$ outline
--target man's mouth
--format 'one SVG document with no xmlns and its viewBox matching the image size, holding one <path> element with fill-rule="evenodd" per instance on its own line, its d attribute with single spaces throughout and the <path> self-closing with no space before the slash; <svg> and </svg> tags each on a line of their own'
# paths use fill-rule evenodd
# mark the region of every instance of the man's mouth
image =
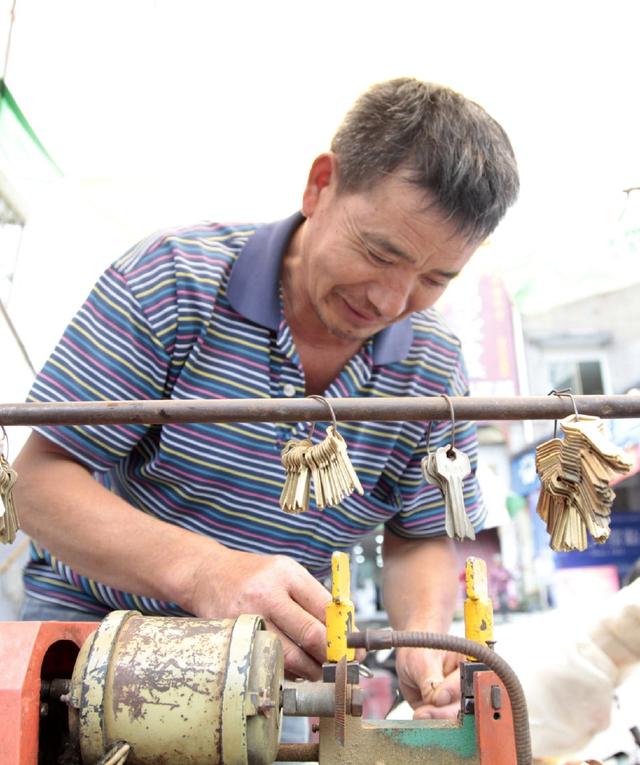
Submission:
<svg viewBox="0 0 640 765">
<path fill-rule="evenodd" d="M 372 313 L 353 306 L 353 305 L 342 296 L 342 300 L 349 314 L 361 324 L 374 325 L 381 323 L 380 317 Z"/>
</svg>

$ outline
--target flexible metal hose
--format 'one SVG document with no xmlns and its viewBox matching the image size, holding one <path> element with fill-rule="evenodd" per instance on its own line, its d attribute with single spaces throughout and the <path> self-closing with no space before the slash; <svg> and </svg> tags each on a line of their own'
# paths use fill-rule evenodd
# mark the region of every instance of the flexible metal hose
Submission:
<svg viewBox="0 0 640 765">
<path fill-rule="evenodd" d="M 369 651 L 400 647 L 419 647 L 453 651 L 473 657 L 485 664 L 496 673 L 505 686 L 511 702 L 517 762 L 518 765 L 532 765 L 532 756 L 527 707 L 523 689 L 516 675 L 507 662 L 487 646 L 480 643 L 455 636 L 427 632 L 399 631 L 383 629 L 352 633 L 347 636 L 348 647 L 363 648 Z"/>
</svg>

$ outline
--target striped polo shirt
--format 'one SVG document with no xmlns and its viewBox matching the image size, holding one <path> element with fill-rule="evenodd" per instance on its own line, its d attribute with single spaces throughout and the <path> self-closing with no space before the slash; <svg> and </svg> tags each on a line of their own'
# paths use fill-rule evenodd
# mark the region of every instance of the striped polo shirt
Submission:
<svg viewBox="0 0 640 765">
<path fill-rule="evenodd" d="M 304 373 L 282 306 L 279 274 L 282 256 L 302 216 L 298 214 L 268 226 L 207 224 L 161 232 L 138 244 L 103 274 L 67 329 L 34 383 L 28 399 L 42 402 L 171 399 L 279 398 L 305 395 Z M 91 470 L 98 481 L 142 511 L 195 532 L 210 536 L 230 548 L 259 553 L 289 555 L 320 579 L 329 573 L 332 551 L 345 550 L 382 523 L 399 537 L 410 539 L 444 535 L 444 506 L 438 490 L 424 482 L 419 465 L 426 452 L 426 422 L 342 422 L 338 424 L 365 492 L 352 495 L 336 507 L 319 510 L 312 501 L 309 511 L 300 515 L 284 515 L 278 503 L 285 476 L 279 453 L 287 440 L 307 435 L 308 423 L 244 423 L 38 427 L 38 431 Z M 362 397 L 467 395 L 467 381 L 459 343 L 433 308 L 384 329 L 364 343 L 326 390 L 326 397 Z M 33 597 L 98 614 L 121 608 L 134 608 L 149 614 L 183 614 L 178 605 L 124 592 L 82 576 L 35 542 L 25 574 L 25 588 Z M 476 530 L 485 516 L 474 474 L 464 481 L 466 510 Z M 455 443 L 476 462 L 475 426 L 456 422 Z M 431 449 L 451 442 L 451 423 L 434 421 L 430 441 Z M 314 443 L 323 439 L 325 428 L 319 424 L 312 435 Z"/>
</svg>

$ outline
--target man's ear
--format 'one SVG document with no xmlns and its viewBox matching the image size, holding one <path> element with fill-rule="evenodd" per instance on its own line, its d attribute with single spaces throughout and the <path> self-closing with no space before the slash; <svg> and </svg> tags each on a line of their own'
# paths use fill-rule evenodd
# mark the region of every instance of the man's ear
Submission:
<svg viewBox="0 0 640 765">
<path fill-rule="evenodd" d="M 321 192 L 329 187 L 334 187 L 337 181 L 336 166 L 336 156 L 331 152 L 327 152 L 320 155 L 313 161 L 303 195 L 303 200 L 302 211 L 305 217 L 311 217 L 316 209 L 320 196 Z"/>
</svg>

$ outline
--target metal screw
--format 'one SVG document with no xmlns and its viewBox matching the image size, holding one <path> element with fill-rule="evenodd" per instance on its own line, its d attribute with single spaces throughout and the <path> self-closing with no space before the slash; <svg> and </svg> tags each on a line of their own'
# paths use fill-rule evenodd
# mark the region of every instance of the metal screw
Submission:
<svg viewBox="0 0 640 765">
<path fill-rule="evenodd" d="M 257 713 L 267 717 L 271 714 L 271 712 L 275 707 L 275 703 L 269 696 L 269 690 L 266 688 L 261 688 L 259 692 L 258 700 Z"/>
</svg>

